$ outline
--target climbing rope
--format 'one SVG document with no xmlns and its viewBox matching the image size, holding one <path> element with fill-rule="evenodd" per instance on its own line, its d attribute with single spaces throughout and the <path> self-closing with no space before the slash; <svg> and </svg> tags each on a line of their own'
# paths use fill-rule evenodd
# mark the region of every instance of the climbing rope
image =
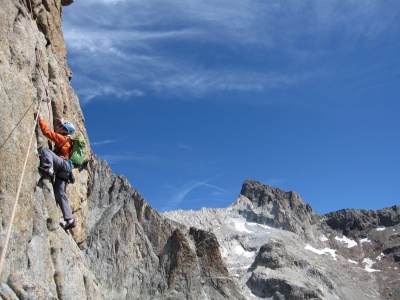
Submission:
<svg viewBox="0 0 400 300">
<path fill-rule="evenodd" d="M 42 58 L 38 40 L 38 38 L 36 39 L 36 43 L 34 46 L 32 39 L 29 39 L 32 48 L 34 47 L 35 51 L 36 63 L 36 67 L 38 72 L 40 76 L 41 82 L 44 88 L 44 91 L 46 95 L 47 107 L 48 105 L 49 119 L 50 117 L 50 103 L 48 87 L 43 78 L 45 77 L 42 71 Z M 30 22 L 29 21 L 30 28 L 34 31 L 32 24 L 33 20 L 33 11 L 31 1 L 25 0 L 20 0 L 21 9 L 24 9 L 24 15 L 28 17 Z M 27 109 L 24 114 L 7 137 L 0 147 L 0 151 L 1 151 L 14 132 L 35 102 L 36 98 Z M 43 97 L 43 91 L 40 97 L 44 98 Z M 32 85 L 33 85 L 32 79 L 31 81 Z"/>
<path fill-rule="evenodd" d="M 5 241 L 2 250 L 0 261 L 0 275 L 2 272 L 2 270 L 5 258 L 8 245 L 11 232 L 15 215 L 18 204 L 18 201 L 22 185 L 23 180 L 25 173 L 26 167 L 28 160 L 31 146 L 33 141 L 33 137 L 34 137 L 36 129 L 34 125 L 32 132 L 27 150 L 27 152 L 23 166 L 23 168 L 20 179 L 14 205 L 11 216 L 9 224 L 7 230 Z M 43 99 L 43 97 L 39 103 L 37 111 L 40 111 L 41 105 Z M 35 122 L 37 122 L 39 115 L 40 114 L 36 114 Z"/>
<path fill-rule="evenodd" d="M 30 105 L 18 122 L 10 133 L 7 137 L 3 143 L 0 147 L 0 153 L 2 149 L 12 135 L 23 119 L 27 114 L 35 102 L 37 100 L 35 99 Z"/>
<path fill-rule="evenodd" d="M 5 240 L 2 249 L 0 260 L 0 275 L 1 275 L 5 259 L 10 237 L 16 212 L 18 205 L 19 196 L 21 191 L 22 185 L 31 148 L 34 135 L 35 137 L 36 126 L 33 127 L 23 166 L 19 182 L 16 196 L 13 208 L 11 215 L 10 221 L 7 228 Z M 46 100 L 44 100 L 42 91 L 36 112 L 40 112 L 41 110 L 41 105 L 43 101 L 47 101 L 49 104 L 49 98 L 48 87 L 43 79 L 44 75 L 42 71 L 41 54 L 38 41 L 35 46 L 36 63 L 36 67 L 38 71 L 41 78 L 42 83 L 44 87 L 46 95 Z M 21 119 L 2 145 L 0 148 L 0 151 L 4 145 L 20 123 L 27 113 L 32 106 L 34 102 L 33 101 Z M 28 11 L 28 4 L 26 0 L 23 2 L 20 0 L 28 14 L 31 21 L 33 20 L 32 14 Z M 35 116 L 35 125 L 37 122 L 39 117 L 39 113 Z M 32 22 L 30 22 L 30 23 L 32 27 Z M 31 10 L 32 13 L 32 7 Z"/>
</svg>

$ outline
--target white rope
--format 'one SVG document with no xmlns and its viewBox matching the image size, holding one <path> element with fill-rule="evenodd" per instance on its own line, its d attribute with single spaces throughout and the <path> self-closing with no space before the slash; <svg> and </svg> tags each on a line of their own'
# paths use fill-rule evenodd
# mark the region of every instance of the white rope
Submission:
<svg viewBox="0 0 400 300">
<path fill-rule="evenodd" d="M 10 221 L 7 228 L 6 236 L 4 244 L 2 248 L 2 251 L 0 259 L 0 275 L 1 275 L 5 259 L 10 237 L 16 212 L 18 206 L 18 202 L 24 177 L 28 160 L 31 147 L 32 146 L 33 138 L 35 134 L 36 126 L 33 126 L 32 132 L 27 150 L 27 151 L 18 187 L 13 209 L 11 215 Z M 44 86 L 46 95 L 46 101 L 48 101 L 48 88 L 45 84 L 43 79 L 44 75 L 41 69 L 41 55 L 38 44 L 37 42 L 35 49 L 36 59 L 37 59 L 36 66 L 39 72 L 43 86 Z M 43 102 L 43 93 L 42 93 L 39 101 L 37 110 L 38 114 L 36 116 L 35 120 L 35 124 L 37 123 L 42 102 Z M 32 23 L 33 19 L 31 15 L 28 10 L 26 1 L 24 1 L 23 5 L 25 9 L 28 13 L 31 23 Z M 31 44 L 32 46 L 32 40 Z"/>
<path fill-rule="evenodd" d="M 28 160 L 31 146 L 33 141 L 33 139 L 35 132 L 35 127 L 34 125 L 27 150 L 27 152 L 24 163 L 19 183 L 16 197 L 9 224 L 7 230 L 5 242 L 2 249 L 2 252 L 0 260 L 0 275 L 1 275 L 4 262 L 8 245 L 14 219 L 18 204 L 18 201 L 22 185 L 23 180 L 25 173 Z M 40 109 L 43 98 L 41 98 L 41 99 L 38 106 L 38 111 L 39 113 Z M 37 122 L 39 114 L 37 114 L 36 117 L 35 122 Z"/>
</svg>

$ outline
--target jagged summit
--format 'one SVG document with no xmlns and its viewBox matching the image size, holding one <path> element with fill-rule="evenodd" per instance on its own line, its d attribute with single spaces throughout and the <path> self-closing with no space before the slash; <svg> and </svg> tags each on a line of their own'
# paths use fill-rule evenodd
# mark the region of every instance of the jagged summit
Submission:
<svg viewBox="0 0 400 300">
<path fill-rule="evenodd" d="M 309 234 L 309 228 L 315 221 L 319 215 L 314 212 L 310 205 L 306 204 L 296 192 L 288 192 L 266 185 L 254 180 L 247 180 L 243 183 L 240 196 L 237 201 L 233 203 L 231 207 L 237 209 L 240 215 L 244 216 L 248 222 L 255 222 L 282 229 L 291 231 L 300 234 Z"/>
<path fill-rule="evenodd" d="M 289 203 L 293 201 L 299 202 L 303 202 L 299 195 L 295 192 L 291 191 L 290 192 L 286 192 L 278 188 L 267 185 L 255 180 L 249 179 L 242 184 L 242 188 L 240 194 L 246 197 L 258 206 L 264 206 L 273 201 L 279 200 L 280 201 L 288 201 Z"/>
<path fill-rule="evenodd" d="M 299 216 L 314 213 L 314 212 L 310 205 L 304 203 L 299 194 L 293 191 L 287 192 L 275 187 L 272 187 L 254 180 L 246 180 L 243 184 L 240 194 L 250 200 L 252 203 L 258 207 L 262 207 L 274 205 L 278 202 L 286 211 L 291 211 Z"/>
</svg>

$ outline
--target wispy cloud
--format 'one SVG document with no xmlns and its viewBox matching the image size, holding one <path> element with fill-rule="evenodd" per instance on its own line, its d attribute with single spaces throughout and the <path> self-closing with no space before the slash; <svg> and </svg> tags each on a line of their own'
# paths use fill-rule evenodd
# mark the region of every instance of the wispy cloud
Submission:
<svg viewBox="0 0 400 300">
<path fill-rule="evenodd" d="M 329 49 L 327 45 L 331 37 L 340 31 L 341 35 L 335 42 L 336 49 L 351 47 L 360 39 L 374 40 L 387 31 L 399 30 L 397 19 L 400 8 L 396 1 L 391 0 L 383 2 L 378 0 L 350 1 L 331 0 L 327 1 L 232 1 L 208 0 L 166 1 L 156 0 L 148 2 L 139 1 L 107 0 L 98 1 L 88 0 L 75 3 L 64 10 L 64 32 L 70 55 L 69 60 L 78 79 L 75 83 L 78 94 L 83 96 L 85 104 L 105 95 L 113 99 L 130 99 L 152 93 L 163 95 L 201 96 L 214 91 L 262 91 L 297 85 L 318 76 L 321 70 L 304 65 L 300 61 L 311 61 L 324 56 Z M 202 53 L 217 47 L 226 56 L 230 54 L 252 62 L 254 53 L 265 53 L 258 58 L 270 66 L 264 70 L 258 68 L 256 59 L 253 66 L 241 69 L 237 67 L 226 57 L 213 56 L 214 62 L 206 64 L 202 61 Z M 289 67 L 285 68 L 277 67 L 268 58 L 279 54 Z"/>
<path fill-rule="evenodd" d="M 99 154 L 99 156 L 102 160 L 106 160 L 109 164 L 117 164 L 131 161 L 135 161 L 152 162 L 160 160 L 160 157 L 154 155 L 148 154 L 127 153 L 122 153 L 124 154 Z"/>
<path fill-rule="evenodd" d="M 122 100 L 140 98 L 146 94 L 142 91 L 134 88 L 132 89 L 127 89 L 126 87 L 115 84 L 109 83 L 106 84 L 100 80 L 97 81 L 87 77 L 83 74 L 80 74 L 75 78 L 77 83 L 75 88 L 77 93 L 81 98 L 82 104 L 87 104 L 93 99 L 97 97 L 106 97 L 109 99 L 117 99 Z"/>
<path fill-rule="evenodd" d="M 187 200 L 187 195 L 196 189 L 203 188 L 210 189 L 209 194 L 214 196 L 219 195 L 225 191 L 224 189 L 209 183 L 213 178 L 203 181 L 195 181 L 195 180 L 188 182 L 182 186 L 178 188 L 174 188 L 170 186 L 167 187 L 172 191 L 172 195 L 168 203 L 168 207 L 171 209 L 178 207 L 182 202 Z M 201 199 L 204 200 L 206 199 Z"/>
<path fill-rule="evenodd" d="M 179 143 L 178 144 L 178 148 L 188 151 L 192 151 L 192 148 L 188 145 L 185 144 L 181 142 Z"/>
<path fill-rule="evenodd" d="M 117 143 L 124 140 L 120 139 L 116 140 L 108 139 L 107 140 L 99 141 L 91 142 L 91 146 L 96 146 L 108 144 L 115 143 Z"/>
</svg>

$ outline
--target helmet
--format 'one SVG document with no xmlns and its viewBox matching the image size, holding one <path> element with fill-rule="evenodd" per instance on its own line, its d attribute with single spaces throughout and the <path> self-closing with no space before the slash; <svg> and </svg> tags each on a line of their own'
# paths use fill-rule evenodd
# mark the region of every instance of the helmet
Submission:
<svg viewBox="0 0 400 300">
<path fill-rule="evenodd" d="M 66 121 L 62 122 L 63 127 L 68 131 L 68 135 L 69 133 L 70 135 L 74 133 L 75 132 L 75 128 L 70 122 Z"/>
</svg>

